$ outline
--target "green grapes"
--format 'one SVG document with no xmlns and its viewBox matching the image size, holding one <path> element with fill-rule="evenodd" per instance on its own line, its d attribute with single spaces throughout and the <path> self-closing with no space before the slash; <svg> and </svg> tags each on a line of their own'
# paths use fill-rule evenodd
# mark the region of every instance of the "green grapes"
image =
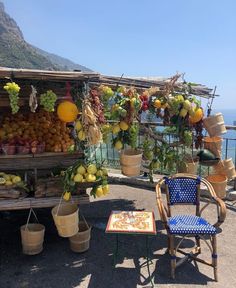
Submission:
<svg viewBox="0 0 236 288">
<path fill-rule="evenodd" d="M 8 92 L 9 96 L 10 104 L 12 110 L 12 114 L 16 114 L 19 110 L 19 108 L 20 108 L 18 104 L 19 100 L 19 96 L 20 86 L 14 82 L 8 82 L 4 87 L 4 89 Z"/>
<path fill-rule="evenodd" d="M 132 124 L 130 127 L 128 133 L 129 131 L 129 143 L 130 145 L 133 149 L 137 147 L 137 140 L 139 131 L 138 127 L 139 128 L 137 124 Z"/>
<path fill-rule="evenodd" d="M 53 112 L 54 111 L 55 103 L 57 99 L 57 95 L 51 90 L 48 90 L 47 92 L 40 95 L 40 105 L 42 105 L 45 111 L 49 112 Z"/>
</svg>

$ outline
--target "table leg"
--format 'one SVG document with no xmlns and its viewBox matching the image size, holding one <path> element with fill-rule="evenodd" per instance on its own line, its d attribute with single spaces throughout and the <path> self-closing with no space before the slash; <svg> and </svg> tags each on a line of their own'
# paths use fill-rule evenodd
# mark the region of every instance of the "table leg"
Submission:
<svg viewBox="0 0 236 288">
<path fill-rule="evenodd" d="M 152 261 L 149 256 L 150 255 L 149 252 L 149 238 L 147 234 L 146 237 L 146 256 L 147 264 L 148 274 L 150 281 L 150 282 L 153 288 L 154 286 L 152 279 L 152 275 L 151 277 L 149 262 L 153 263 L 152 262 Z"/>
<path fill-rule="evenodd" d="M 118 234 L 116 234 L 115 248 L 113 254 L 113 268 L 115 268 L 117 256 L 118 254 Z"/>
</svg>

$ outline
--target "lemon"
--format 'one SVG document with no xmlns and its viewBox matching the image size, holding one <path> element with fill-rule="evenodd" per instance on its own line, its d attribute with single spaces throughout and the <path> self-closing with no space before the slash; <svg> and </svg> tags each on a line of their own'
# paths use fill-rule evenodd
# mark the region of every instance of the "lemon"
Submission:
<svg viewBox="0 0 236 288">
<path fill-rule="evenodd" d="M 79 174 L 84 175 L 86 172 L 86 170 L 84 166 L 82 165 L 80 165 L 77 169 L 77 174 Z"/>
<path fill-rule="evenodd" d="M 118 134 L 120 131 L 120 126 L 121 125 L 117 124 L 113 126 L 112 133 L 114 134 Z"/>
<path fill-rule="evenodd" d="M 159 109 L 159 107 L 160 109 L 162 105 L 160 100 L 159 99 L 155 99 L 154 103 L 153 104 L 154 107 Z"/>
<path fill-rule="evenodd" d="M 87 182 L 92 182 L 96 181 L 96 176 L 92 174 L 87 174 L 86 179 Z"/>
<path fill-rule="evenodd" d="M 96 174 L 97 177 L 102 177 L 103 175 L 103 171 L 102 170 L 98 170 Z"/>
<path fill-rule="evenodd" d="M 7 181 L 11 181 L 11 176 L 7 174 L 6 174 L 2 176 L 4 177 L 3 178 Z"/>
<path fill-rule="evenodd" d="M 63 198 L 65 201 L 69 201 L 71 196 L 71 192 L 67 191 L 66 191 L 63 196 Z"/>
<path fill-rule="evenodd" d="M 22 181 L 20 176 L 16 176 L 12 177 L 12 181 L 14 185 L 15 184 L 18 183 Z"/>
<path fill-rule="evenodd" d="M 4 185 L 6 182 L 6 181 L 2 176 L 0 179 L 0 185 Z"/>
<path fill-rule="evenodd" d="M 6 186 L 10 186 L 13 185 L 12 181 L 10 180 L 6 180 L 5 184 Z"/>
<path fill-rule="evenodd" d="M 102 169 L 103 175 L 106 176 L 108 175 L 108 173 L 107 169 L 103 168 Z"/>
<path fill-rule="evenodd" d="M 120 150 L 123 148 L 123 143 L 119 140 L 118 139 L 115 143 L 115 147 L 114 145 L 115 149 Z"/>
<path fill-rule="evenodd" d="M 97 187 L 96 192 L 95 192 L 97 197 L 99 197 L 103 196 L 103 188 L 101 185 Z"/>
<path fill-rule="evenodd" d="M 107 184 L 102 187 L 103 193 L 103 195 L 105 195 L 109 194 L 109 185 Z"/>
<path fill-rule="evenodd" d="M 185 100 L 183 104 L 183 107 L 187 110 L 189 111 L 191 108 L 191 102 L 189 100 Z"/>
<path fill-rule="evenodd" d="M 81 121 L 76 121 L 75 128 L 78 132 L 79 131 L 82 129 L 82 125 Z"/>
<path fill-rule="evenodd" d="M 80 141 L 84 141 L 86 137 L 85 132 L 82 130 L 80 130 L 78 134 L 78 138 Z"/>
<path fill-rule="evenodd" d="M 183 107 L 180 111 L 180 112 L 179 116 L 184 118 L 187 114 L 188 112 L 189 111 L 184 108 Z"/>
<path fill-rule="evenodd" d="M 73 179 L 75 183 L 76 182 L 82 182 L 83 178 L 84 177 L 80 174 L 76 174 Z"/>
<path fill-rule="evenodd" d="M 120 129 L 124 131 L 128 130 L 129 126 L 128 125 L 125 121 L 121 121 L 119 124 Z"/>
<path fill-rule="evenodd" d="M 96 166 L 94 164 L 90 164 L 89 166 L 88 164 L 87 171 L 89 174 L 96 174 L 97 170 Z"/>
</svg>

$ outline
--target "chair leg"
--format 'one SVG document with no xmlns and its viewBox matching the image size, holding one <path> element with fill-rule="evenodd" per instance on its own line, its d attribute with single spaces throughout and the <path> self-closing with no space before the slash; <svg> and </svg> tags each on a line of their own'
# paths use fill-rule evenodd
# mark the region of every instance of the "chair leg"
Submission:
<svg viewBox="0 0 236 288">
<path fill-rule="evenodd" d="M 196 244 L 196 250 L 199 255 L 201 252 L 200 238 L 199 236 L 195 236 Z"/>
<path fill-rule="evenodd" d="M 175 275 L 176 263 L 176 252 L 174 246 L 174 237 L 173 235 L 169 235 L 169 242 L 170 248 L 169 252 L 170 250 L 171 260 L 171 275 L 172 279 L 175 279 Z"/>
<path fill-rule="evenodd" d="M 214 272 L 214 276 L 216 283 L 218 280 L 217 265 L 217 248 L 216 239 L 216 235 L 212 236 L 212 246 L 213 250 L 212 257 L 212 261 Z"/>
</svg>

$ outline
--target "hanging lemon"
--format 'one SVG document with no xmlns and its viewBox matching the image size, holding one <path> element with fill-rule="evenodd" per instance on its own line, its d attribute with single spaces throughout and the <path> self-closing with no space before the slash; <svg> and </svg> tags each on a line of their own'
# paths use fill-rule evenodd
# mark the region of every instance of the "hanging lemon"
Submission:
<svg viewBox="0 0 236 288">
<path fill-rule="evenodd" d="M 57 114 L 60 120 L 66 123 L 75 121 L 77 117 L 79 112 L 77 106 L 72 102 L 68 101 L 64 101 L 60 103 L 57 108 Z"/>
<path fill-rule="evenodd" d="M 203 117 L 203 110 L 201 108 L 197 108 L 194 112 L 189 118 L 191 124 L 194 124 L 200 121 Z"/>
</svg>

